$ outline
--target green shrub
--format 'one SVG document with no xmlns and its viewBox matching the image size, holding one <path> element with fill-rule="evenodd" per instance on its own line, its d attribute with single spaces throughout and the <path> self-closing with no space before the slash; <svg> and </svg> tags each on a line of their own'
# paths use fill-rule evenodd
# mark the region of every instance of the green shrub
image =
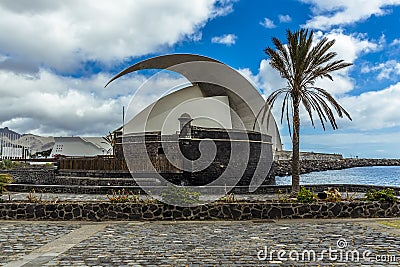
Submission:
<svg viewBox="0 0 400 267">
<path fill-rule="evenodd" d="M 235 203 L 236 201 L 235 197 L 233 193 L 229 193 L 219 199 L 219 201 L 229 203 Z"/>
<path fill-rule="evenodd" d="M 303 203 L 308 203 L 315 202 L 317 199 L 316 195 L 310 190 L 306 189 L 305 187 L 301 187 L 300 190 L 297 195 L 297 201 Z"/>
<path fill-rule="evenodd" d="M 379 190 L 369 190 L 366 194 L 366 199 L 369 201 L 390 202 L 392 202 L 392 203 L 397 201 L 397 198 L 395 197 L 394 190 L 389 188 L 385 189 Z"/>
<path fill-rule="evenodd" d="M 5 170 L 10 170 L 15 168 L 16 166 L 17 168 L 18 163 L 12 161 L 7 159 L 5 159 L 0 162 L 0 169 Z"/>
<path fill-rule="evenodd" d="M 168 185 L 167 189 L 165 190 L 161 193 L 162 199 L 162 201 L 168 204 L 177 205 L 185 205 L 183 206 L 199 203 L 199 201 L 200 193 L 198 192 L 191 191 L 191 190 L 185 187 L 175 186 Z"/>
<path fill-rule="evenodd" d="M 11 176 L 7 174 L 0 174 L 0 196 L 6 191 L 5 186 L 10 183 L 14 181 L 13 180 Z"/>
</svg>

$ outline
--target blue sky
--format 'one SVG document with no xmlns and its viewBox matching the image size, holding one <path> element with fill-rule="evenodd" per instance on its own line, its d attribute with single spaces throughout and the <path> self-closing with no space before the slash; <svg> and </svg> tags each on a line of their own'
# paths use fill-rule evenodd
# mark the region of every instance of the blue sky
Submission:
<svg viewBox="0 0 400 267">
<path fill-rule="evenodd" d="M 400 0 L 345 0 L 320 1 L 316 0 L 286 0 L 276 1 L 254 0 L 201 0 L 197 1 L 177 0 L 135 0 L 102 1 L 86 0 L 54 1 L 50 0 L 24 1 L 2 0 L 0 4 L 0 29 L 3 34 L 0 40 L 0 127 L 6 126 L 19 132 L 58 136 L 63 135 L 103 135 L 119 126 L 122 106 L 128 105 L 136 88 L 147 78 L 145 73 L 134 74 L 113 84 L 107 89 L 102 88 L 110 78 L 124 68 L 146 58 L 168 53 L 192 53 L 205 55 L 219 60 L 237 69 L 254 82 L 265 97 L 275 89 L 282 87 L 285 83 L 269 65 L 263 50 L 271 45 L 271 36 L 284 40 L 286 29 L 296 30 L 303 26 L 314 30 L 316 38 L 326 37 L 336 39 L 334 50 L 338 53 L 338 57 L 354 64 L 351 68 L 335 73 L 333 82 L 323 80 L 318 83 L 331 92 L 352 115 L 353 121 L 339 120 L 339 130 L 322 131 L 321 127 L 312 128 L 304 113 L 301 142 L 301 150 L 322 152 L 341 153 L 347 156 L 400 158 L 400 111 L 400 34 L 398 30 L 400 23 Z M 286 126 L 281 125 L 281 133 L 285 148 L 290 149 L 290 140 Z M 156 81 L 155 87 L 171 85 L 171 77 L 166 76 Z M 149 96 L 143 103 L 151 101 Z"/>
</svg>

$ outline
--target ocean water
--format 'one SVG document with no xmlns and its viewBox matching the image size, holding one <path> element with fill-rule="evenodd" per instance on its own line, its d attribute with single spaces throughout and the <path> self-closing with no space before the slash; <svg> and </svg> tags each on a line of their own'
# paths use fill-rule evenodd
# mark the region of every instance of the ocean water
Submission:
<svg viewBox="0 0 400 267">
<path fill-rule="evenodd" d="M 393 186 L 400 186 L 400 166 L 376 166 L 372 167 L 361 167 L 339 170 L 332 170 L 320 172 L 315 172 L 301 175 L 300 180 L 300 184 L 359 184 L 370 185 Z M 276 185 L 291 185 L 291 176 L 286 176 L 284 177 L 276 177 Z"/>
</svg>

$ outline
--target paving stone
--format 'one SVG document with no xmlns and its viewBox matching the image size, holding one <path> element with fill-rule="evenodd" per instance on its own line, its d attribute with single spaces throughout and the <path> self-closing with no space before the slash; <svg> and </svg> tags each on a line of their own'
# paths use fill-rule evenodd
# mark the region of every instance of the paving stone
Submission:
<svg viewBox="0 0 400 267">
<path fill-rule="evenodd" d="M 258 223 L 234 221 L 230 222 L 165 222 L 161 223 L 153 222 L 140 223 L 122 222 L 107 223 L 105 229 L 89 237 L 45 264 L 47 266 L 165 266 L 257 266 L 261 265 L 276 266 L 398 266 L 400 259 L 400 239 L 390 234 L 391 229 L 380 231 L 356 222 L 319 220 L 317 221 L 283 221 Z M 37 222 L 30 224 L 19 222 L 2 221 L 0 225 L 0 246 L 5 249 L 0 251 L 0 266 L 32 251 L 44 244 L 79 227 L 75 224 Z M 347 242 L 343 250 L 371 251 L 372 255 L 397 255 L 397 262 L 383 262 L 370 261 L 350 262 L 327 259 L 327 255 L 320 263 L 313 260 L 305 260 L 298 262 L 290 260 L 280 260 L 275 252 L 272 259 L 261 260 L 257 259 L 257 253 L 267 246 L 268 250 L 285 250 L 287 254 L 291 249 L 300 252 L 313 249 L 318 256 L 324 250 L 337 249 L 337 242 L 341 238 Z"/>
</svg>

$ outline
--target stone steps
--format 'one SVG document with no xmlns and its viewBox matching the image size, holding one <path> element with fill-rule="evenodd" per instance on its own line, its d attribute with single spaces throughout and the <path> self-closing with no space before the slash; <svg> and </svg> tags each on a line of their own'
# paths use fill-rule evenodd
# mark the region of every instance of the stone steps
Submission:
<svg viewBox="0 0 400 267">
<path fill-rule="evenodd" d="M 65 176 L 56 176 L 54 180 L 51 184 L 58 185 L 68 185 L 91 186 L 137 186 L 137 180 L 142 185 L 146 186 L 157 185 L 161 184 L 160 180 L 156 178 L 131 178 L 103 178 L 87 177 Z"/>
<path fill-rule="evenodd" d="M 114 191 L 123 190 L 137 194 L 138 193 L 144 193 L 140 187 L 136 186 L 92 186 L 70 185 L 45 185 L 23 184 L 7 184 L 7 190 L 11 192 L 30 192 L 33 190 L 37 193 L 55 193 L 55 194 L 59 193 L 82 194 L 110 194 Z"/>
<path fill-rule="evenodd" d="M 105 171 L 95 170 L 97 171 L 91 170 L 58 170 L 56 175 L 58 176 L 83 177 L 104 178 L 114 177 L 125 178 L 132 178 L 131 173 L 128 171 Z"/>
</svg>

